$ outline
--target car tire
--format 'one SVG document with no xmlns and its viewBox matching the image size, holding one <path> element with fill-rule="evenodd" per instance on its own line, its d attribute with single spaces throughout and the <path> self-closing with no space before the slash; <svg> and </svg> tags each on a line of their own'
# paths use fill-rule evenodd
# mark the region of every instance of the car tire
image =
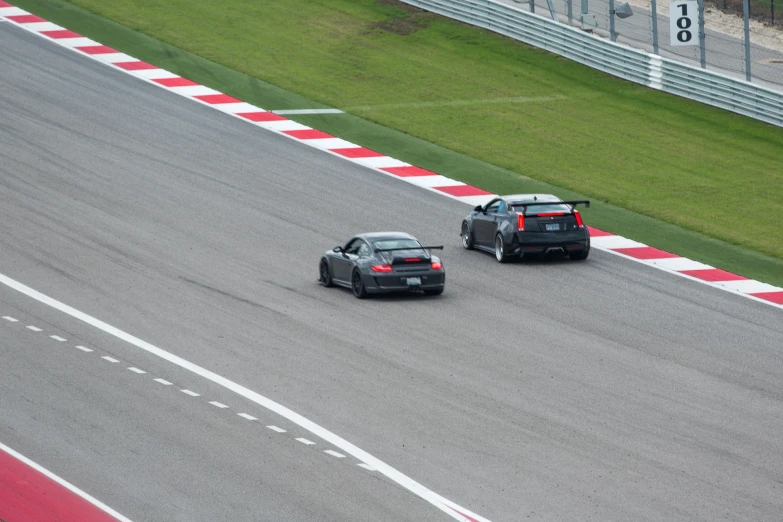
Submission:
<svg viewBox="0 0 783 522">
<path fill-rule="evenodd" d="M 580 260 L 585 260 L 588 258 L 590 250 L 589 247 L 587 249 L 579 251 L 580 252 L 569 253 L 570 258 L 573 260 L 582 261 Z"/>
<path fill-rule="evenodd" d="M 324 287 L 332 287 L 333 283 L 329 266 L 327 259 L 322 259 L 319 266 L 319 280 Z"/>
<path fill-rule="evenodd" d="M 506 248 L 506 244 L 501 233 L 496 234 L 494 245 L 495 245 L 495 256 L 498 262 L 503 263 L 507 262 L 512 258 L 507 253 Z"/>
<path fill-rule="evenodd" d="M 423 290 L 423 291 L 425 295 L 441 295 L 446 287 L 441 287 L 437 289 L 427 289 Z"/>
<path fill-rule="evenodd" d="M 465 221 L 462 226 L 461 236 L 462 240 L 463 247 L 467 250 L 472 250 L 474 246 L 474 243 L 471 231 L 469 226 Z"/>
<path fill-rule="evenodd" d="M 366 298 L 368 294 L 367 293 L 361 274 L 359 270 L 354 270 L 352 274 L 351 281 L 351 287 L 354 294 L 356 298 L 362 299 Z"/>
</svg>

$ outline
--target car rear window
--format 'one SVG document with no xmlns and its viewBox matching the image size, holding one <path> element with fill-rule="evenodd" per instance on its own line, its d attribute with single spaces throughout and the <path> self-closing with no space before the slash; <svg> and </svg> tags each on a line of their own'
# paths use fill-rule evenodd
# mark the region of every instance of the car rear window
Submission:
<svg viewBox="0 0 783 522">
<path fill-rule="evenodd" d="M 383 250 L 384 249 L 396 249 L 401 248 L 420 249 L 421 247 L 420 243 L 415 240 L 401 238 L 403 239 L 395 239 L 381 240 L 373 242 L 374 248 Z"/>
<path fill-rule="evenodd" d="M 525 215 L 531 215 L 560 212 L 569 213 L 571 212 L 571 208 L 569 205 L 552 203 L 551 205 L 535 205 L 527 208 Z M 524 205 L 514 204 L 512 209 L 516 212 L 522 212 L 525 207 Z"/>
</svg>

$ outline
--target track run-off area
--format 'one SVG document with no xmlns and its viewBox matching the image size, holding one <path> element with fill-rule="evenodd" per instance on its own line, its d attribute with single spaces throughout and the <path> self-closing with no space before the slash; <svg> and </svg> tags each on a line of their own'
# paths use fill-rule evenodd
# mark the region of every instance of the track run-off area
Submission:
<svg viewBox="0 0 783 522">
<path fill-rule="evenodd" d="M 456 516 L 442 498 L 491 520 L 552 519 L 651 520 L 777 520 L 781 511 L 783 400 L 780 364 L 783 328 L 778 309 L 596 250 L 586 263 L 558 261 L 498 265 L 491 256 L 462 251 L 457 234 L 468 206 L 305 146 L 149 85 L 7 24 L 0 24 L 0 209 L 4 225 L 0 243 L 0 410 L 0 441 L 133 520 L 437 520 Z M 428 243 L 446 244 L 447 292 L 439 298 L 404 296 L 357 301 L 347 292 L 316 285 L 318 255 L 359 231 L 404 229 Z M 234 385 L 250 391 L 292 413 L 287 418 Z"/>
</svg>

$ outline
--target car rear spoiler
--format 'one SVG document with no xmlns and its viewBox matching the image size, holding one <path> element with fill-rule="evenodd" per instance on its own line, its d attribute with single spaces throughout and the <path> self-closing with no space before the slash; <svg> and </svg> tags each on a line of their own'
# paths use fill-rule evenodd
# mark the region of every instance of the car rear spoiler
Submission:
<svg viewBox="0 0 783 522">
<path fill-rule="evenodd" d="M 386 252 L 401 251 L 420 250 L 418 249 L 427 250 L 443 250 L 444 246 L 440 245 L 441 246 L 429 246 L 409 247 L 401 248 L 379 249 L 375 249 L 374 252 L 377 253 Z"/>
<path fill-rule="evenodd" d="M 553 201 L 543 202 L 545 201 L 539 201 L 531 203 L 511 203 L 511 206 L 516 207 L 542 206 L 547 205 L 552 205 L 565 204 L 570 206 L 575 207 L 580 204 L 584 204 L 586 208 L 590 207 L 590 200 L 579 200 L 577 201 L 563 201 L 559 202 Z"/>
</svg>

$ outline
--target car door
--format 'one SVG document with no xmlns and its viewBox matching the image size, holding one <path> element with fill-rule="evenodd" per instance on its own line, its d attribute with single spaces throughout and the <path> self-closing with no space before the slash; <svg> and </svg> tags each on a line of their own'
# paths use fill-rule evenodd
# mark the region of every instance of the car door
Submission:
<svg viewBox="0 0 783 522">
<path fill-rule="evenodd" d="M 346 283 L 350 281 L 351 272 L 354 265 L 354 261 L 358 258 L 358 251 L 365 242 L 359 238 L 354 238 L 348 242 L 344 248 L 342 253 L 337 255 L 332 258 L 332 275 L 334 280 Z"/>
<path fill-rule="evenodd" d="M 473 222 L 474 242 L 479 245 L 484 246 L 490 246 L 493 244 L 496 227 L 497 212 L 502 202 L 499 198 L 492 201 L 485 207 L 485 211 L 474 216 Z"/>
</svg>

